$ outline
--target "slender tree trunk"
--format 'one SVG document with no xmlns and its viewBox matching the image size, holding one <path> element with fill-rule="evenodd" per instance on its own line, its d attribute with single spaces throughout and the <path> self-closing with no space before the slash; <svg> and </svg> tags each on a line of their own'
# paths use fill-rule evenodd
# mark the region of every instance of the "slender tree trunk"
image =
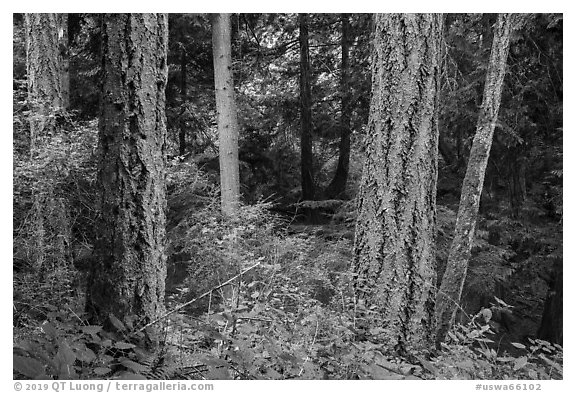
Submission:
<svg viewBox="0 0 576 393">
<path fill-rule="evenodd" d="M 300 79 L 299 83 L 300 89 L 300 104 L 301 126 L 301 174 L 302 200 L 314 200 L 315 195 L 315 191 L 313 175 L 313 163 L 312 140 L 311 134 L 312 126 L 312 112 L 311 108 L 312 104 L 311 98 L 310 75 L 309 53 L 308 32 L 308 14 L 299 14 L 299 25 L 300 31 L 299 35 L 300 49 Z"/>
<path fill-rule="evenodd" d="M 219 137 L 219 153 L 221 188 L 221 208 L 224 215 L 231 217 L 236 215 L 240 202 L 239 160 L 238 155 L 238 143 L 239 133 L 232 74 L 231 29 L 230 14 L 213 14 L 213 51 L 215 79 L 217 118 Z"/>
<path fill-rule="evenodd" d="M 467 170 L 461 192 L 460 205 L 456 223 L 455 234 L 450 250 L 446 270 L 443 277 L 436 304 L 436 317 L 438 326 L 437 337 L 437 344 L 443 341 L 453 321 L 461 295 L 465 279 L 469 261 L 485 174 L 500 104 L 502 86 L 506 71 L 506 65 L 513 14 L 499 14 L 494 30 L 494 37 L 484 90 L 483 101 L 477 124 L 477 128 L 470 154 Z"/>
<path fill-rule="evenodd" d="M 328 198 L 342 197 L 345 192 L 349 169 L 350 149 L 350 136 L 351 132 L 350 125 L 352 107 L 350 101 L 350 75 L 349 52 L 350 45 L 349 40 L 350 29 L 349 14 L 341 14 L 342 27 L 341 48 L 342 54 L 341 77 L 340 91 L 341 97 L 341 110 L 340 127 L 341 137 L 339 147 L 339 158 L 337 168 L 333 180 L 329 185 L 326 192 Z"/>
<path fill-rule="evenodd" d="M 100 162 L 98 180 L 101 192 L 100 201 L 101 223 L 95 251 L 97 256 L 90 269 L 87 294 L 87 309 L 92 321 L 113 328 L 108 319 L 111 314 L 122 320 L 128 317 L 135 317 L 142 323 L 150 322 L 163 314 L 166 270 L 165 243 L 165 213 L 166 141 L 165 88 L 167 81 L 168 18 L 166 14 L 104 14 L 102 18 L 102 83 L 99 140 Z M 157 340 L 158 327 L 154 324 L 148 332 L 153 341 Z"/>
<path fill-rule="evenodd" d="M 180 87 L 180 91 L 181 101 L 184 109 L 187 101 L 187 57 L 185 48 L 182 48 L 181 56 L 180 60 L 181 64 Z M 179 155 L 183 157 L 186 153 L 186 122 L 183 120 L 180 121 L 179 138 Z"/>
<path fill-rule="evenodd" d="M 366 155 L 361 182 L 355 240 L 353 270 L 356 276 L 355 291 L 359 316 L 368 317 L 374 313 L 370 325 L 376 324 L 384 329 L 383 334 L 386 351 L 403 353 L 428 349 L 433 340 L 434 327 L 435 239 L 436 192 L 438 157 L 437 96 L 439 87 L 441 34 L 443 30 L 443 17 L 439 14 L 376 14 L 374 40 L 372 52 L 372 96 L 367 134 L 365 139 Z"/>
<path fill-rule="evenodd" d="M 58 14 L 58 34 L 59 52 L 61 69 L 62 87 L 62 105 L 64 109 L 68 109 L 70 105 L 70 89 L 69 66 L 69 48 L 68 25 L 68 14 L 64 13 L 65 14 Z"/>
</svg>

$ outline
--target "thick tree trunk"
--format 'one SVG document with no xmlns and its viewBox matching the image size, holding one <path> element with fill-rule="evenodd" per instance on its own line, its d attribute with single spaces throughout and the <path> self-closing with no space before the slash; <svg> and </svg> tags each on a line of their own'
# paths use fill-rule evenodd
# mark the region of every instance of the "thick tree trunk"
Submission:
<svg viewBox="0 0 576 393">
<path fill-rule="evenodd" d="M 239 133 L 232 74 L 231 29 L 230 14 L 213 14 L 213 50 L 216 96 L 217 119 L 219 135 L 219 154 L 221 189 L 221 208 L 223 214 L 230 217 L 235 216 L 239 208 L 240 192 L 238 146 Z"/>
<path fill-rule="evenodd" d="M 56 135 L 57 131 L 54 114 L 68 106 L 68 68 L 67 45 L 67 14 L 25 14 L 25 26 L 28 99 L 31 111 L 30 122 L 30 158 L 35 159 L 45 139 Z M 34 176 L 37 182 L 33 188 L 34 207 L 33 212 L 33 264 L 40 277 L 52 266 L 46 266 L 47 261 L 62 265 L 68 261 L 70 238 L 70 228 L 64 202 L 54 195 L 52 185 L 40 182 L 46 175 L 40 168 Z"/>
<path fill-rule="evenodd" d="M 89 272 L 87 298 L 87 310 L 92 320 L 113 329 L 108 319 L 111 314 L 122 320 L 128 316 L 138 318 L 141 323 L 150 322 L 163 314 L 166 270 L 165 243 L 165 176 L 166 121 L 165 116 L 165 90 L 168 69 L 167 62 L 168 19 L 166 14 L 104 14 L 102 18 L 102 87 L 99 138 L 100 163 L 98 177 L 101 193 L 101 216 L 100 231 L 95 250 L 97 256 Z M 148 333 L 156 341 L 157 326 L 153 325 Z"/>
<path fill-rule="evenodd" d="M 30 118 L 30 151 L 33 156 L 37 144 L 41 138 L 55 131 L 55 123 L 53 114 L 59 110 L 65 108 L 67 95 L 66 88 L 65 67 L 62 62 L 63 57 L 60 48 L 63 43 L 62 17 L 58 14 L 25 14 L 28 98 L 33 114 Z"/>
<path fill-rule="evenodd" d="M 341 77 L 340 91 L 341 97 L 341 110 L 340 127 L 341 137 L 339 145 L 339 158 L 336 171 L 333 179 L 327 188 L 326 193 L 328 198 L 342 197 L 345 192 L 349 169 L 350 149 L 350 136 L 351 132 L 350 125 L 352 107 L 350 104 L 350 75 L 349 52 L 350 42 L 349 44 L 350 27 L 349 16 L 343 13 L 341 17 L 342 25 L 341 50 L 342 52 Z"/>
<path fill-rule="evenodd" d="M 300 51 L 300 78 L 299 82 L 300 90 L 301 139 L 301 174 L 302 200 L 314 200 L 315 194 L 315 190 L 313 176 L 313 163 L 312 140 L 311 134 L 312 126 L 312 112 L 311 108 L 312 104 L 311 98 L 310 75 L 309 53 L 308 32 L 308 14 L 299 14 L 299 25 L 300 31 L 299 35 Z"/>
<path fill-rule="evenodd" d="M 386 350 L 403 353 L 428 349 L 433 341 L 434 325 L 435 247 L 435 212 L 438 157 L 437 96 L 439 85 L 440 51 L 443 17 L 439 14 L 377 14 L 375 18 L 374 43 L 372 53 L 372 97 L 366 142 L 366 156 L 361 183 L 355 239 L 354 272 L 357 276 L 355 284 L 358 310 L 364 310 L 365 316 L 373 312 L 375 321 L 384 329 Z"/>
<path fill-rule="evenodd" d="M 483 101 L 477 124 L 477 128 L 470 154 L 467 170 L 461 192 L 461 196 L 454 237 L 450 250 L 446 269 L 438 295 L 435 314 L 438 326 L 437 337 L 437 344 L 443 341 L 453 321 L 461 295 L 465 279 L 473 241 L 479 206 L 495 125 L 497 120 L 501 97 L 501 92 L 506 70 L 506 65 L 513 14 L 499 14 L 495 26 L 494 37 L 484 90 Z"/>
</svg>

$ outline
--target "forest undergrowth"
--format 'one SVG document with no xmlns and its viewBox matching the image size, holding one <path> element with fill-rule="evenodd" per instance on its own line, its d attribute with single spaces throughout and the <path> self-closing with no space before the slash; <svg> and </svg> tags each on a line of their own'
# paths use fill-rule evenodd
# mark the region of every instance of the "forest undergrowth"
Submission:
<svg viewBox="0 0 576 393">
<path fill-rule="evenodd" d="M 535 338 L 536 320 L 530 325 L 525 318 L 545 295 L 544 284 L 532 289 L 535 278 L 522 276 L 535 273 L 534 264 L 546 266 L 545 259 L 553 258 L 553 237 L 537 218 L 532 225 L 486 215 L 481 223 L 459 319 L 442 348 L 407 357 L 380 351 L 385 338 L 372 310 L 359 310 L 354 297 L 350 265 L 352 260 L 355 203 L 346 201 L 324 225 L 302 225 L 297 218 L 271 214 L 272 201 L 242 207 L 236 219 L 226 220 L 220 215 L 217 188 L 194 163 L 175 160 L 168 167 L 168 276 L 166 282 L 166 316 L 157 322 L 163 326 L 164 335 L 155 353 L 144 349 L 148 335 L 136 316 L 120 320 L 110 314 L 114 332 L 86 323 L 84 311 L 86 270 L 80 261 L 53 261 L 54 268 L 40 274 L 30 266 L 20 265 L 14 276 L 14 369 L 16 378 L 57 379 L 86 379 L 97 378 L 152 379 L 562 379 L 563 347 Z M 52 190 L 69 199 L 69 206 L 77 207 L 76 239 L 91 237 L 90 218 L 92 209 L 82 197 L 94 183 L 76 183 L 76 193 L 64 192 L 80 170 L 88 173 L 95 169 L 86 163 L 50 176 L 59 180 Z M 441 272 L 454 224 L 455 210 L 441 204 L 438 209 L 438 265 Z M 505 326 L 496 311 L 513 313 L 515 321 Z M 25 224 L 15 244 L 17 248 L 27 238 Z M 16 172 L 19 177 L 31 173 L 23 169 Z"/>
</svg>

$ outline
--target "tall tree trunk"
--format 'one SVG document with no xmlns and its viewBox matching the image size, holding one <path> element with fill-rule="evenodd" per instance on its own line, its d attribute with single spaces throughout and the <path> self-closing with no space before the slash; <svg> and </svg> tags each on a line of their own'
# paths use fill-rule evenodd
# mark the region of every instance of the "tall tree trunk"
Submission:
<svg viewBox="0 0 576 393">
<path fill-rule="evenodd" d="M 239 133 L 232 74 L 231 29 L 230 14 L 214 14 L 212 21 L 212 34 L 215 80 L 217 117 L 219 136 L 219 154 L 221 189 L 221 208 L 223 214 L 230 217 L 236 215 L 239 207 L 240 193 L 238 146 Z"/>
<path fill-rule="evenodd" d="M 300 78 L 299 82 L 300 90 L 301 141 L 301 174 L 302 200 L 314 200 L 315 195 L 315 191 L 313 175 L 313 163 L 312 140 L 311 134 L 312 126 L 312 112 L 311 108 L 312 104 L 311 98 L 310 75 L 309 53 L 308 32 L 308 14 L 299 14 L 299 26 L 300 30 L 299 34 L 300 52 Z"/>
<path fill-rule="evenodd" d="M 165 88 L 167 81 L 168 18 L 166 14 L 104 14 L 102 18 L 102 87 L 99 130 L 99 143 L 100 159 L 98 180 L 101 191 L 100 208 L 101 215 L 100 230 L 95 249 L 97 257 L 90 268 L 87 293 L 87 310 L 92 320 L 113 329 L 108 318 L 111 313 L 121 320 L 128 316 L 139 318 L 139 322 L 148 323 L 163 314 L 166 270 L 165 243 L 165 213 L 166 141 Z M 154 324 L 148 332 L 153 340 L 157 339 L 158 327 Z"/>
<path fill-rule="evenodd" d="M 467 170 L 462 186 L 460 204 L 456 223 L 455 234 L 450 250 L 446 270 L 443 277 L 436 304 L 436 316 L 438 328 L 437 335 L 437 344 L 443 341 L 453 321 L 461 295 L 467 271 L 476 225 L 480 199 L 495 126 L 497 120 L 501 97 L 501 91 L 506 71 L 506 67 L 513 14 L 499 14 L 494 30 L 494 36 L 483 96 L 483 101 L 478 120 L 476 132 L 470 153 Z"/>
<path fill-rule="evenodd" d="M 33 115 L 30 118 L 30 151 L 33 156 L 37 144 L 41 138 L 55 131 L 54 113 L 65 107 L 66 100 L 64 70 L 60 48 L 63 41 L 61 37 L 62 33 L 62 17 L 57 14 L 34 14 L 30 13 L 25 15 L 28 97 Z"/>
<path fill-rule="evenodd" d="M 181 104 L 183 109 L 182 113 L 184 114 L 187 100 L 187 59 L 186 50 L 183 46 L 181 51 L 181 56 L 180 60 L 181 64 L 180 87 Z M 186 131 L 187 129 L 185 120 L 180 120 L 179 139 L 179 155 L 183 157 L 186 153 Z"/>
<path fill-rule="evenodd" d="M 350 29 L 349 14 L 341 14 L 342 27 L 341 48 L 342 53 L 341 76 L 340 92 L 341 96 L 341 110 L 340 127 L 341 137 L 339 147 L 339 158 L 337 168 L 333 179 L 326 190 L 327 198 L 341 197 L 345 192 L 349 169 L 350 149 L 350 136 L 351 132 L 350 125 L 352 107 L 350 104 L 350 75 L 349 52 L 350 43 L 349 42 Z"/>
<path fill-rule="evenodd" d="M 373 312 L 377 324 L 382 327 L 387 351 L 403 353 L 427 349 L 433 341 L 434 326 L 435 240 L 436 193 L 438 158 L 437 95 L 439 87 L 441 34 L 443 30 L 443 16 L 439 14 L 377 14 L 375 18 L 375 29 L 372 53 L 372 96 L 367 134 L 365 139 L 366 153 L 359 196 L 358 214 L 355 237 L 353 270 L 356 275 L 355 290 L 358 309 L 366 316 Z"/>
<path fill-rule="evenodd" d="M 35 160 L 44 139 L 57 135 L 57 130 L 54 114 L 68 106 L 68 97 L 67 40 L 67 14 L 25 14 L 26 55 L 28 98 L 31 107 L 30 126 L 30 157 Z M 47 269 L 46 262 L 49 256 L 55 264 L 67 263 L 70 240 L 70 229 L 65 204 L 54 195 L 53 185 L 43 180 L 48 176 L 42 168 L 35 175 L 36 180 L 33 189 L 34 206 L 33 211 L 33 264 L 41 278 Z"/>
</svg>

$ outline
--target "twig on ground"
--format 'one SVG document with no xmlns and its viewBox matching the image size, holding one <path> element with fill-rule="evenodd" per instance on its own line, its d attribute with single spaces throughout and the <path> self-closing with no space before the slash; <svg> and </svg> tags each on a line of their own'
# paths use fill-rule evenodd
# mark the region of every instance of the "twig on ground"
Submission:
<svg viewBox="0 0 576 393">
<path fill-rule="evenodd" d="M 259 262 L 254 265 L 246 269 L 218 286 L 213 288 L 201 295 L 177 307 L 166 313 L 160 317 L 148 323 L 139 329 L 133 332 L 132 334 L 139 333 L 143 331 L 147 328 L 155 324 L 164 319 L 170 315 L 199 300 L 209 295 L 214 291 L 219 289 L 235 280 L 236 278 L 240 277 L 249 271 L 260 265 L 261 262 Z"/>
</svg>

